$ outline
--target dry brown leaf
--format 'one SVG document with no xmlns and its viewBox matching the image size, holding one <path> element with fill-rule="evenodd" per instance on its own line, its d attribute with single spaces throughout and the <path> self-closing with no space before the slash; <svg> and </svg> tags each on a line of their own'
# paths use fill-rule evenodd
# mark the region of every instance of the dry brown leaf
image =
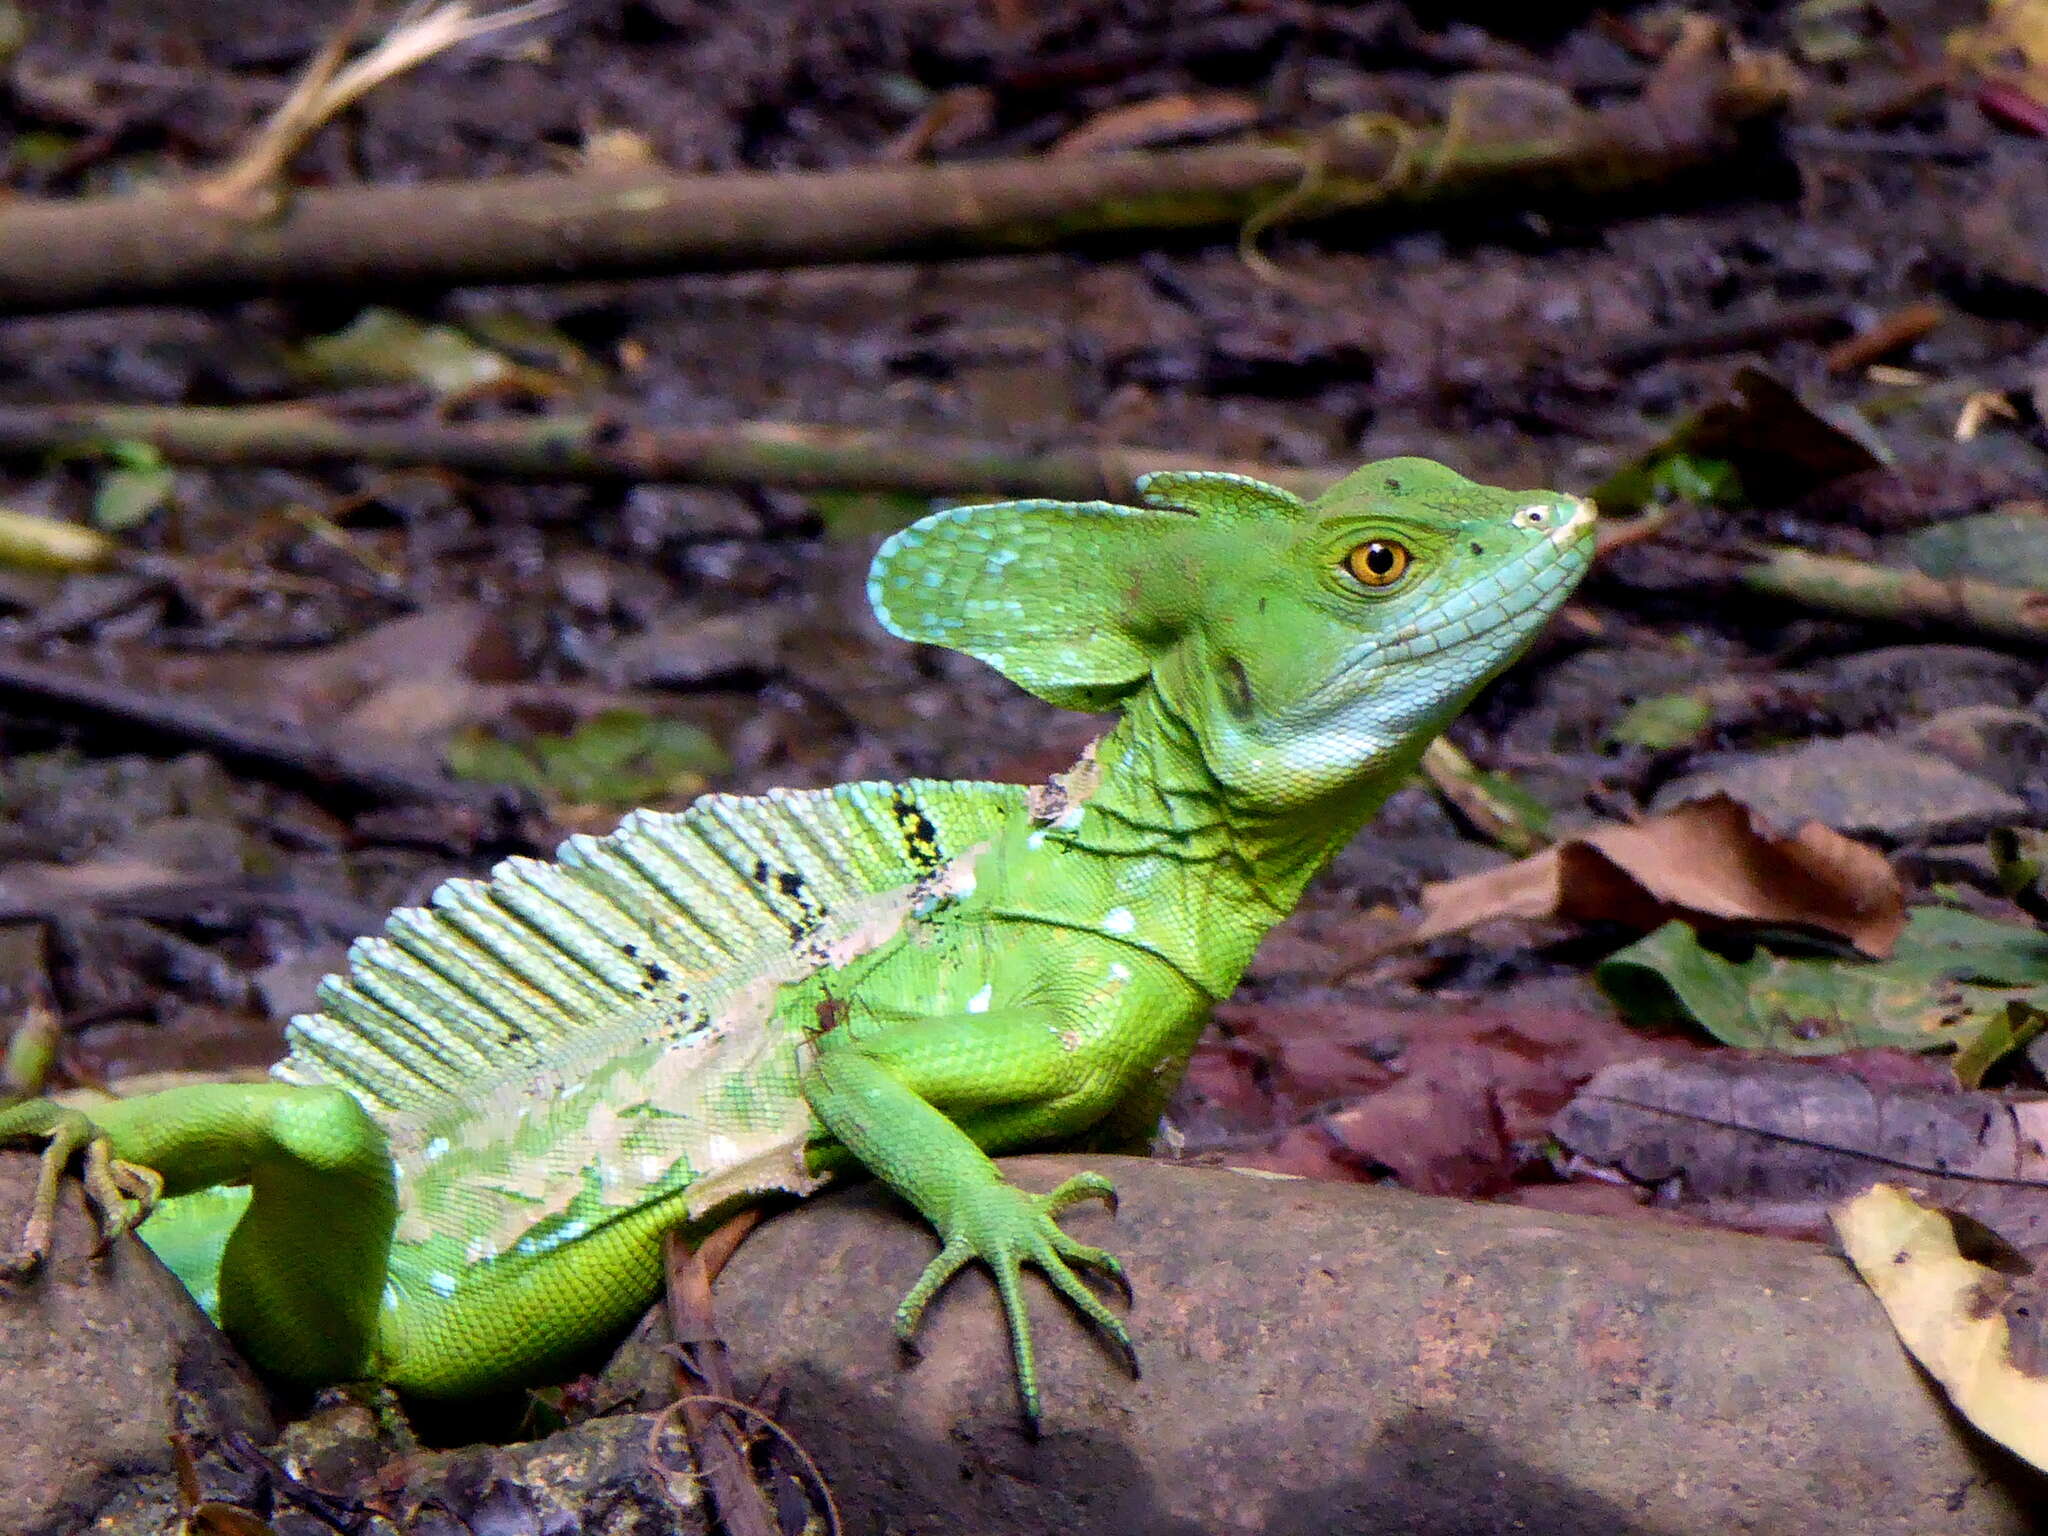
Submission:
<svg viewBox="0 0 2048 1536">
<path fill-rule="evenodd" d="M 1098 114 L 1061 137 L 1048 152 L 1057 157 L 1115 152 L 1220 137 L 1256 126 L 1262 112 L 1253 98 L 1234 92 L 1210 91 L 1166 94 Z"/>
<path fill-rule="evenodd" d="M 1811 930 L 1840 936 L 1874 959 L 1888 956 L 1905 924 L 1905 902 L 1900 882 L 1882 853 L 1814 821 L 1785 836 L 1769 836 L 1739 802 L 1719 795 L 1683 804 L 1636 824 L 1603 826 L 1506 867 L 1422 888 L 1423 918 L 1411 938 L 1419 943 L 1500 917 L 1615 921 L 1646 932 L 1676 917 L 1706 928 L 1735 924 Z"/>
<path fill-rule="evenodd" d="M 2029 1267 L 1980 1264 L 1962 1253 L 1954 1224 L 1945 1213 L 1920 1205 L 1908 1191 L 1879 1183 L 1835 1211 L 1835 1228 L 1853 1264 L 1880 1301 L 1906 1348 L 1941 1385 L 1958 1411 L 1984 1432 L 2036 1466 L 2048 1471 L 2048 1359 L 2044 1359 L 2040 1275 Z"/>
<path fill-rule="evenodd" d="M 1218 1007 L 1215 1033 L 1198 1045 L 1173 1116 L 1192 1151 L 1225 1151 L 1235 1163 L 1327 1178 L 1359 1179 L 1390 1169 L 1406 1188 L 1450 1195 L 1496 1194 L 1508 1186 L 1576 1088 L 1603 1065 L 1654 1051 L 1686 1056 L 1707 1050 L 1682 1041 L 1647 1041 L 1584 988 L 1538 985 L 1479 1001 L 1401 1007 L 1334 992 L 1285 1000 L 1239 999 Z"/>
<path fill-rule="evenodd" d="M 1881 1181 L 1910 1185 L 1994 1231 L 2018 1250 L 2048 1251 L 2048 1102 L 2022 1096 L 1956 1089 L 1940 1082 L 1939 1067 L 1893 1052 L 1865 1052 L 1816 1064 L 1723 1051 L 1689 1059 L 1643 1059 L 1609 1065 L 1594 1075 L 1552 1124 L 1555 1138 L 1576 1160 L 1657 1190 L 1660 1202 L 1736 1228 L 1809 1235 L 1823 1231 L 1829 1207 Z"/>
</svg>

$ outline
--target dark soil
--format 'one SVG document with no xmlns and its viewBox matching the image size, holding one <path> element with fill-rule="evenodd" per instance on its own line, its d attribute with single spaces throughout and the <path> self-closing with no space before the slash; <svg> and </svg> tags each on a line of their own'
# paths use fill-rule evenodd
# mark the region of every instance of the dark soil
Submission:
<svg viewBox="0 0 2048 1536">
<path fill-rule="evenodd" d="M 1274 272 L 1249 267 L 1232 244 L 387 296 L 414 314 L 500 343 L 547 384 L 432 403 L 415 388 L 309 376 L 305 340 L 349 324 L 360 300 L 299 292 L 209 309 L 168 306 L 0 320 L 0 402 L 242 403 L 319 396 L 391 411 L 486 415 L 594 398 L 669 424 L 767 420 L 962 434 L 1028 448 L 1142 442 L 1224 459 L 1307 466 L 1425 453 L 1487 480 L 1590 490 L 1757 367 L 1821 414 L 1857 406 L 1877 420 L 1887 462 L 1855 472 L 1755 474 L 1738 503 L 1686 506 L 1664 535 L 1615 557 L 1544 641 L 1454 732 L 1458 744 L 1549 808 L 1558 831 L 1638 812 L 1688 777 L 1825 735 L 1928 745 L 1920 726 L 1964 705 L 2043 714 L 2048 658 L 2023 643 L 1828 617 L 1745 593 L 1730 574 L 1757 541 L 1884 557 L 1924 529 L 1996 508 L 2039 519 L 2048 478 L 2048 280 L 2032 236 L 2048 207 L 2039 128 L 1967 72 L 1912 86 L 1981 6 L 1908 0 L 1815 34 L 1810 7 L 1709 6 L 1746 46 L 1783 54 L 1802 94 L 1704 174 L 1622 199 L 1481 207 L 1266 236 Z M 916 774 L 1034 779 L 1069 762 L 1100 722 L 1044 708 L 969 660 L 888 641 L 868 617 L 860 580 L 878 534 L 923 509 L 890 496 L 498 483 L 442 475 L 185 470 L 125 541 L 150 559 L 111 575 L 0 574 L 0 650 L 303 739 L 431 785 L 451 759 L 481 773 L 614 712 L 697 728 L 629 770 L 607 761 L 489 795 L 339 786 L 8 692 L 0 718 L 0 1010 L 49 994 L 67 1026 L 57 1083 L 264 1064 L 350 937 L 449 876 L 692 793 Z M 1534 75 L 1593 107 L 1633 95 L 1670 42 L 1652 9 L 1232 3 L 639 3 L 582 5 L 388 84 L 319 138 L 293 171 L 305 185 L 544 171 L 609 151 L 711 172 L 1031 154 L 1163 97 L 1168 135 L 1312 129 L 1348 112 L 1440 119 L 1471 70 Z M 1632 1043 L 1583 972 L 1626 935 L 1507 925 L 1372 959 L 1422 884 L 1506 859 L 1421 787 L 1404 791 L 1271 942 L 1176 1110 L 1189 1151 L 1476 1193 L 1550 1183 L 1542 1127 L 1573 1086 Z M 14 194 L 64 196 L 141 187 L 221 164 L 315 49 L 336 8 L 299 0 L 192 5 L 39 3 L 0 91 L 0 169 Z M 1974 828 L 1910 798 L 1877 821 L 1910 876 L 2001 911 Z M 8 465 L 0 504 L 87 521 L 103 462 Z M 2048 755 L 2022 738 L 1977 774 L 2007 825 L 2048 825 Z M 1678 745 L 1615 740 L 1629 706 L 1723 681 L 1707 722 Z M 1926 302 L 1940 319 L 1916 339 L 1845 362 L 1830 349 Z M 1767 406 L 1735 429 L 1734 458 L 1794 412 Z"/>
</svg>

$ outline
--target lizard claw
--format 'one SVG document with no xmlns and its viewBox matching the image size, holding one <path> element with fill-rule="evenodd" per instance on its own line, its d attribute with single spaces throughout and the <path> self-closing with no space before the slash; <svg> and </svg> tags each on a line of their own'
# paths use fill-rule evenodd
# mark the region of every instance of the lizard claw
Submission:
<svg viewBox="0 0 2048 1536">
<path fill-rule="evenodd" d="M 1091 1173 L 1074 1176 L 1046 1195 L 1034 1195 L 1002 1182 L 985 1187 L 940 1226 L 944 1245 L 899 1307 L 895 1324 L 898 1340 L 915 1353 L 915 1333 L 930 1301 L 967 1263 L 979 1257 L 992 1271 L 1010 1334 L 1020 1401 L 1027 1422 L 1035 1434 L 1040 1421 L 1040 1399 L 1029 1318 L 1022 1297 L 1021 1278 L 1024 1265 L 1034 1267 L 1113 1344 L 1133 1376 L 1139 1375 L 1139 1362 L 1127 1328 L 1079 1278 L 1074 1266 L 1098 1270 L 1113 1278 L 1128 1300 L 1132 1291 L 1122 1264 L 1109 1252 L 1076 1242 L 1057 1226 L 1056 1215 L 1078 1203 L 1097 1198 L 1115 1208 L 1114 1188 L 1106 1178 Z"/>
<path fill-rule="evenodd" d="M 0 1279 L 27 1279 L 39 1269 L 49 1252 L 61 1180 L 74 1155 L 83 1152 L 81 1181 L 98 1219 L 101 1236 L 92 1253 L 99 1258 L 117 1238 L 145 1219 L 163 1192 L 163 1179 L 152 1169 L 114 1158 L 106 1136 L 85 1113 L 43 1101 L 32 1101 L 0 1112 L 0 1141 L 43 1141 L 36 1186 L 19 1245 L 10 1253 L 0 1254 Z"/>
<path fill-rule="evenodd" d="M 108 1139 L 101 1133 L 86 1143 L 82 1179 L 90 1200 L 99 1217 L 101 1237 L 91 1256 L 102 1257 L 116 1240 L 144 1222 L 163 1196 L 164 1180 L 153 1168 L 112 1157 Z"/>
</svg>

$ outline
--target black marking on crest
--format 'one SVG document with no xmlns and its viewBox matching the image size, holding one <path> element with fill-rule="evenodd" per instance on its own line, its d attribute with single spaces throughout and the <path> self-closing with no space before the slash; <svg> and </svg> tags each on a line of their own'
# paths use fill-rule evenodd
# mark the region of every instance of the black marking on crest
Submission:
<svg viewBox="0 0 2048 1536">
<path fill-rule="evenodd" d="M 693 1035 L 708 1027 L 711 1021 L 708 1011 L 695 1002 L 690 993 L 682 992 L 674 997 L 670 1008 L 647 1031 L 645 1038 L 651 1042 L 681 1044 Z"/>
<path fill-rule="evenodd" d="M 1470 544 L 1470 553 L 1475 557 L 1483 555 L 1484 551 L 1483 546 L 1479 543 L 1475 541 Z"/>
<path fill-rule="evenodd" d="M 825 904 L 818 900 L 809 883 L 801 874 L 790 870 L 773 868 L 765 860 L 757 859 L 751 872 L 754 882 L 796 906 L 799 916 L 783 916 L 791 941 L 796 944 L 816 930 L 829 914 Z M 779 901 L 776 906 L 779 912 L 784 903 Z"/>
<path fill-rule="evenodd" d="M 921 875 L 929 875 L 941 869 L 948 860 L 940 844 L 936 827 L 919 805 L 905 794 L 899 793 L 892 798 L 890 808 L 901 830 L 909 859 Z"/>
</svg>

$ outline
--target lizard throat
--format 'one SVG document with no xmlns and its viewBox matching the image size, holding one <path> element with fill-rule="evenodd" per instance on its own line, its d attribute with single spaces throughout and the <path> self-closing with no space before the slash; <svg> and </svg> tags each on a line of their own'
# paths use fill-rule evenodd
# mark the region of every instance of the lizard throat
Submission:
<svg viewBox="0 0 2048 1536">
<path fill-rule="evenodd" d="M 1407 755 L 1384 775 L 1366 770 L 1348 792 L 1305 806 L 1277 810 L 1248 804 L 1219 779 L 1202 751 L 1200 737 L 1157 691 L 1147 687 L 1131 699 L 1124 716 L 1065 779 L 1066 793 L 1038 803 L 1057 812 L 1026 839 L 1036 855 L 1065 859 L 1078 855 L 1101 860 L 1128 926 L 1119 936 L 1166 961 L 1209 996 L 1220 999 L 1230 993 L 1266 933 L 1293 909 L 1304 887 L 1365 821 L 1407 770 Z"/>
</svg>

